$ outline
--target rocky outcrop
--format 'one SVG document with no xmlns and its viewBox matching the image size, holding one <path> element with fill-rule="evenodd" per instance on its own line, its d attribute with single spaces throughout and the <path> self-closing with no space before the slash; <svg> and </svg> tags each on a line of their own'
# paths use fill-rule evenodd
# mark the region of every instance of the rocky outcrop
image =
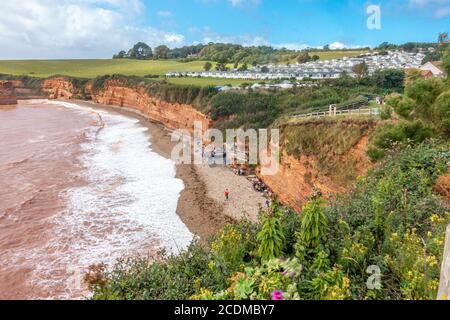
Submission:
<svg viewBox="0 0 450 320">
<path fill-rule="evenodd" d="M 209 128 L 211 124 L 210 119 L 191 105 L 176 103 L 171 103 L 163 101 L 148 94 L 144 87 L 131 88 L 123 85 L 119 82 L 113 81 L 107 81 L 104 85 L 102 89 L 97 92 L 92 92 L 91 95 L 94 102 L 105 105 L 113 105 L 132 110 L 140 114 L 149 120 L 160 123 L 169 129 L 174 130 L 181 129 L 186 130 L 192 133 L 195 122 L 199 122 L 204 130 Z"/>
<path fill-rule="evenodd" d="M 0 81 L 0 105 L 12 105 L 17 104 L 17 97 L 15 91 L 16 85 L 20 85 L 20 83 L 16 83 L 15 81 Z"/>
</svg>

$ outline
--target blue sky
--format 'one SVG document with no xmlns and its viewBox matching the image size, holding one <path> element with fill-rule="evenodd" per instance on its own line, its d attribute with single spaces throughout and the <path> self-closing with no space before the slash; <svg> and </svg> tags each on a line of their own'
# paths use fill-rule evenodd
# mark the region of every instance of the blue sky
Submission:
<svg viewBox="0 0 450 320">
<path fill-rule="evenodd" d="M 364 1 L 277 0 L 244 1 L 196 0 L 181 1 L 171 0 L 156 0 L 147 2 L 147 19 L 154 22 L 156 26 L 162 29 L 169 28 L 175 32 L 184 34 L 187 42 L 203 41 L 206 37 L 215 40 L 236 40 L 237 42 L 266 41 L 271 44 L 292 44 L 317 46 L 337 42 L 350 46 L 365 45 L 376 45 L 384 41 L 399 43 L 410 41 L 434 41 L 438 32 L 445 31 L 450 27 L 450 1 Z M 366 9 L 369 4 L 375 4 L 381 6 L 381 30 L 369 30 L 366 25 L 367 18 Z M 445 9 L 448 14 L 438 13 Z"/>
<path fill-rule="evenodd" d="M 319 47 L 330 43 L 333 48 L 367 46 L 374 46 L 384 41 L 399 43 L 411 41 L 435 41 L 439 32 L 450 31 L 450 0 L 381 0 L 375 1 L 357 0 L 166 0 L 25 0 L 20 2 L 0 1 L 0 43 L 4 44 L 0 54 L 0 58 L 107 58 L 121 49 L 127 49 L 136 41 L 144 41 L 153 46 L 163 43 L 172 47 L 196 43 L 219 42 L 231 42 L 246 45 L 268 45 L 293 48 Z M 378 5 L 381 11 L 381 30 L 370 30 L 366 27 L 369 15 L 365 12 L 369 5 Z"/>
</svg>

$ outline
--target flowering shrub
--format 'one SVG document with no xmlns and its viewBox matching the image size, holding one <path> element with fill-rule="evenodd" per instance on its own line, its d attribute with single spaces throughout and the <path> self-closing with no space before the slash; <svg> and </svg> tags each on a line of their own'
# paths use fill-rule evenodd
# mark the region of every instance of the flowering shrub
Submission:
<svg viewBox="0 0 450 320">
<path fill-rule="evenodd" d="M 297 258 L 285 260 L 276 259 L 265 262 L 260 266 L 256 267 L 248 267 L 242 272 L 237 273 L 233 275 L 229 288 L 213 296 L 210 292 L 204 291 L 191 298 L 198 299 L 235 299 L 242 300 L 246 299 L 257 300 L 269 300 L 273 298 L 280 298 L 288 300 L 299 299 L 297 288 L 302 267 Z"/>
</svg>

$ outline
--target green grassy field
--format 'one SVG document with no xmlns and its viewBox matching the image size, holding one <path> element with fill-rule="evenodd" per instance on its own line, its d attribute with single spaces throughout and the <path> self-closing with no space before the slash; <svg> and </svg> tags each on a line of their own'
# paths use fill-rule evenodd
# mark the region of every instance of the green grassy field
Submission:
<svg viewBox="0 0 450 320">
<path fill-rule="evenodd" d="M 321 60 L 328 60 L 337 59 L 345 57 L 355 57 L 368 52 L 367 50 L 354 50 L 350 51 L 337 51 L 317 52 L 311 52 L 310 55 L 317 55 L 319 56 Z"/>
<path fill-rule="evenodd" d="M 24 60 L 0 61 L 0 74 L 20 75 L 24 75 L 43 78 L 55 75 L 64 75 L 83 78 L 94 78 L 98 76 L 105 75 L 119 74 L 140 76 L 153 75 L 158 75 L 162 78 L 167 72 L 174 71 L 202 71 L 205 61 L 194 61 L 186 63 L 170 60 L 149 61 L 131 60 L 122 60 Z M 250 81 L 219 79 L 181 78 L 168 79 L 169 82 L 177 84 L 190 84 L 203 86 L 212 85 L 223 85 L 227 84 L 238 85 L 242 83 Z"/>
<path fill-rule="evenodd" d="M 168 78 L 167 81 L 174 84 L 187 85 L 191 85 L 206 86 L 210 85 L 219 86 L 227 85 L 238 86 L 243 83 L 247 83 L 252 84 L 256 83 L 259 81 L 246 80 L 232 79 L 198 78 Z"/>
<path fill-rule="evenodd" d="M 320 60 L 328 60 L 339 59 L 345 57 L 355 57 L 368 52 L 367 50 L 357 50 L 341 51 L 338 50 L 334 51 L 329 51 L 325 52 L 319 51 L 315 51 L 309 52 L 309 56 L 318 55 L 320 58 Z M 296 59 L 292 59 L 288 62 L 292 63 L 296 63 Z"/>
<path fill-rule="evenodd" d="M 101 75 L 116 74 L 143 76 L 150 74 L 159 75 L 163 75 L 170 71 L 199 71 L 203 69 L 204 61 L 196 61 L 185 63 L 170 60 L 158 61 L 153 61 L 130 60 L 124 59 L 122 60 L 34 60 L 0 61 L 0 73 L 16 75 L 25 75 L 37 77 L 48 77 L 57 74 L 85 78 L 94 78 Z"/>
</svg>

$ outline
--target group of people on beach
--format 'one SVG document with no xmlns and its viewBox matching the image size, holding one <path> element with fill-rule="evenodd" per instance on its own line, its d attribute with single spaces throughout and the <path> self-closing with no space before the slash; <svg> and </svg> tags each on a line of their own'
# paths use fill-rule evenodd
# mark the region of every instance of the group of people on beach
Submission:
<svg viewBox="0 0 450 320">
<path fill-rule="evenodd" d="M 223 160 L 223 165 L 227 167 L 227 154 L 225 144 L 222 149 L 217 149 L 213 143 L 207 146 L 203 145 L 202 148 L 202 157 L 208 159 L 208 163 L 211 163 L 211 159 L 215 162 L 220 156 Z M 258 178 L 255 178 L 251 180 L 254 191 L 260 192 L 264 194 L 266 198 L 266 206 L 269 207 L 271 203 L 271 199 L 272 193 L 270 189 Z M 233 171 L 235 175 L 242 176 L 246 176 L 246 171 L 241 167 L 233 167 Z M 225 201 L 230 201 L 230 189 L 226 188 L 223 193 Z"/>
</svg>

